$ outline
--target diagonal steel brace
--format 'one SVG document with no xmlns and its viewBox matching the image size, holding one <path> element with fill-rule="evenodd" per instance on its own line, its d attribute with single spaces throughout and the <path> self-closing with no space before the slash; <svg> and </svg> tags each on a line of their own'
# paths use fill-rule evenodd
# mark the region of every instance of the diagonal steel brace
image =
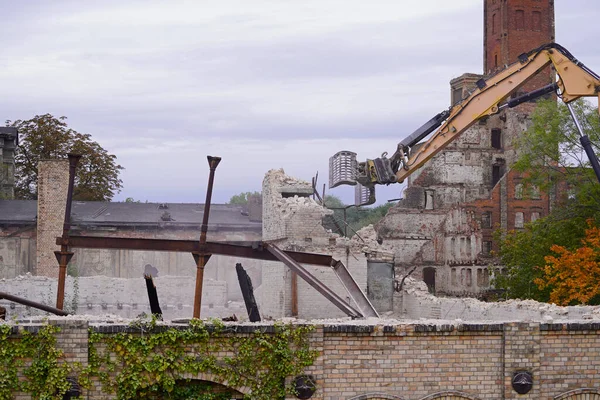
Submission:
<svg viewBox="0 0 600 400">
<path fill-rule="evenodd" d="M 379 318 L 379 315 L 374 307 L 360 287 L 344 264 L 338 260 L 333 260 L 333 264 L 332 267 L 338 278 L 349 294 L 361 311 L 362 314 L 366 317 L 375 317 Z"/>
<path fill-rule="evenodd" d="M 359 318 L 363 317 L 363 314 L 348 304 L 339 296 L 320 281 L 301 265 L 282 250 L 275 245 L 270 243 L 264 243 L 264 245 L 269 252 L 295 272 L 310 285 L 330 301 L 342 311 L 352 318 Z"/>
</svg>

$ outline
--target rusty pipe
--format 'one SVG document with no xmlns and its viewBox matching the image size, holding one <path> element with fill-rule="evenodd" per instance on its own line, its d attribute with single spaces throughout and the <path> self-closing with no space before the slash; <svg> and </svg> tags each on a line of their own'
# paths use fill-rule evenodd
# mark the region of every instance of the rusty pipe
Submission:
<svg viewBox="0 0 600 400">
<path fill-rule="evenodd" d="M 76 168 L 78 163 L 82 156 L 79 154 L 68 153 L 69 167 L 69 179 L 67 195 L 67 200 L 65 210 L 64 222 L 63 227 L 63 238 L 68 237 L 70 226 L 70 221 L 72 204 L 72 200 L 74 188 L 74 183 Z"/>
<path fill-rule="evenodd" d="M 220 157 L 207 156 L 208 161 L 210 170 L 205 203 L 202 223 L 201 228 L 200 243 L 202 244 L 206 243 L 206 239 L 208 227 L 209 215 L 213 188 L 215 172 L 217 167 L 221 160 Z"/>
<path fill-rule="evenodd" d="M 56 315 L 64 316 L 69 315 L 69 313 L 60 309 L 30 300 L 25 299 L 18 296 L 12 295 L 4 292 L 0 292 L 0 299 L 4 299 L 27 306 L 42 310 L 48 312 L 52 313 Z"/>
<path fill-rule="evenodd" d="M 70 153 L 68 154 L 69 166 L 69 181 L 68 186 L 64 220 L 62 236 L 63 240 L 68 241 L 70 226 L 70 221 L 72 204 L 72 200 L 74 189 L 74 182 L 77 165 L 82 155 Z M 55 254 L 59 263 L 59 268 L 57 294 L 57 298 L 56 305 L 57 309 L 62 309 L 64 302 L 64 293 L 67 265 L 73 254 L 70 252 L 67 244 L 62 244 L 60 252 L 56 251 Z"/>
<path fill-rule="evenodd" d="M 205 202 L 199 242 L 200 251 L 193 253 L 197 267 L 194 302 L 193 318 L 200 318 L 202 299 L 202 295 L 204 268 L 211 255 L 207 253 L 205 248 L 207 235 L 210 209 L 215 173 L 217 167 L 221 160 L 220 157 L 207 156 L 207 158 L 210 170 Z"/>
</svg>

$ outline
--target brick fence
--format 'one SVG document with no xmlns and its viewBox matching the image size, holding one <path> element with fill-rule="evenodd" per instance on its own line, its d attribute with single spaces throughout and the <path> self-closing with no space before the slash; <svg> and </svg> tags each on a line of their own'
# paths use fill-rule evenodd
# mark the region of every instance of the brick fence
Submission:
<svg viewBox="0 0 600 400">
<path fill-rule="evenodd" d="M 311 345 L 321 353 L 318 359 L 306 372 L 316 378 L 318 389 L 311 399 L 326 400 L 402 399 L 406 400 L 455 399 L 600 399 L 600 334 L 600 323 L 515 323 L 444 325 L 413 324 L 387 325 L 355 325 L 350 322 L 332 325 L 317 325 L 311 337 Z M 127 329 L 126 325 L 109 324 L 99 325 L 81 321 L 59 319 L 51 321 L 62 327 L 57 344 L 65 350 L 66 361 L 78 361 L 86 364 L 88 357 L 88 329 L 104 333 L 117 332 Z M 513 375 L 523 371 L 529 372 L 533 378 L 533 388 L 526 395 L 519 395 L 512 388 Z M 264 325 L 238 325 L 235 331 L 245 335 L 254 329 L 264 329 Z M 85 393 L 86 400 L 107 398 L 99 392 Z M 40 325 L 21 323 L 19 328 L 34 330 Z M 244 393 L 243 388 L 231 388 Z"/>
</svg>

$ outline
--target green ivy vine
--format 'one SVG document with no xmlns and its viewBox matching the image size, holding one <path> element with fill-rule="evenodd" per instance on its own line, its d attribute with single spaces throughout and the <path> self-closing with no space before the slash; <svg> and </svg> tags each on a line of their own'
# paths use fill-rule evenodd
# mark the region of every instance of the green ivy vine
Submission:
<svg viewBox="0 0 600 400">
<path fill-rule="evenodd" d="M 297 326 L 289 324 L 274 324 L 274 332 L 269 333 L 259 330 L 246 334 L 234 333 L 235 326 L 228 327 L 218 320 L 212 321 L 207 325 L 202 321 L 194 318 L 185 329 L 157 326 L 155 320 L 138 323 L 139 332 L 125 332 L 109 334 L 90 332 L 90 340 L 88 366 L 81 376 L 80 381 L 89 387 L 95 379 L 100 382 L 105 393 L 115 395 L 119 399 L 172 399 L 217 400 L 232 398 L 226 393 L 212 393 L 212 388 L 200 382 L 182 379 L 185 375 L 209 374 L 215 380 L 231 388 L 248 388 L 251 394 L 248 398 L 260 400 L 273 400 L 294 394 L 294 388 L 285 379 L 303 373 L 306 367 L 311 366 L 319 353 L 310 349 L 308 335 L 314 328 L 310 326 Z"/>
<path fill-rule="evenodd" d="M 248 399 L 267 400 L 279 399 L 295 393 L 289 379 L 303 373 L 316 359 L 318 352 L 310 349 L 308 335 L 315 327 L 305 325 L 275 324 L 270 332 L 258 327 L 253 333 L 236 333 L 236 326 L 227 326 L 217 319 L 208 323 L 194 319 L 184 328 L 157 325 L 155 319 L 137 321 L 122 333 L 98 333 L 90 328 L 87 366 L 65 362 L 63 352 L 56 345 L 56 335 L 61 329 L 54 325 L 42 325 L 35 334 L 20 328 L 19 335 L 12 335 L 12 325 L 0 324 L 0 400 L 12 400 L 17 392 L 30 394 L 33 400 L 60 400 L 70 387 L 67 377 L 74 377 L 83 388 L 100 389 L 106 394 L 121 399 L 225 400 L 233 397 L 227 388 L 246 388 L 250 394 L 243 397 Z M 215 393 L 215 385 L 207 382 L 183 378 L 205 373 L 223 385 Z"/>
<path fill-rule="evenodd" d="M 67 377 L 77 372 L 79 365 L 65 363 L 63 351 L 56 347 L 56 334 L 60 331 L 59 327 L 52 325 L 43 325 L 36 334 L 22 329 L 17 336 L 11 337 L 12 326 L 7 324 L 0 324 L 0 400 L 11 400 L 17 392 L 29 393 L 34 400 L 60 400 L 70 387 Z"/>
</svg>

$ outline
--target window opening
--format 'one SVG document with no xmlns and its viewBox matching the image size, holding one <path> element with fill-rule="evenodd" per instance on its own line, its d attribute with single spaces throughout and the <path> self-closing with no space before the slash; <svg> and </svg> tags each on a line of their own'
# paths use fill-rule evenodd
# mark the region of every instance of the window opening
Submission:
<svg viewBox="0 0 600 400">
<path fill-rule="evenodd" d="M 524 216 L 523 212 L 516 212 L 515 215 L 515 228 L 523 228 L 524 226 Z"/>
<path fill-rule="evenodd" d="M 495 128 L 491 130 L 491 144 L 492 148 L 497 149 L 502 149 L 501 130 L 502 129 Z"/>
</svg>

